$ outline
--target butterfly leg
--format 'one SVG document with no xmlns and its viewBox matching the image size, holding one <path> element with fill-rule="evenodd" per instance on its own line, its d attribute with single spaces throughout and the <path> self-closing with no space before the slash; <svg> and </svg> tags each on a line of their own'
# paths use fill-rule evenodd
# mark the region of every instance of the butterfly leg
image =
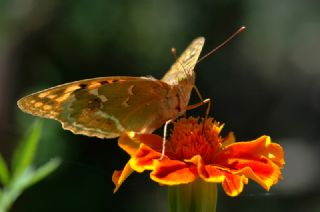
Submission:
<svg viewBox="0 0 320 212">
<path fill-rule="evenodd" d="M 197 94 L 199 98 L 202 103 L 201 105 L 201 102 L 199 106 L 203 105 L 204 104 L 208 104 L 208 106 L 206 110 L 205 118 L 206 120 L 208 116 L 210 111 L 211 105 L 211 99 L 207 98 L 209 99 L 203 99 L 203 98 L 199 90 L 195 84 L 193 87 Z M 194 108 L 196 108 L 195 106 Z"/>
<path fill-rule="evenodd" d="M 205 115 L 205 120 L 204 118 L 202 128 L 202 132 L 203 134 L 205 129 L 205 125 L 207 118 L 208 118 L 211 107 L 211 99 L 209 98 L 207 99 L 206 100 L 205 98 L 204 103 L 207 103 L 207 107 Z"/>
<path fill-rule="evenodd" d="M 205 99 L 202 101 L 198 103 L 190 105 L 187 106 L 186 110 L 191 110 L 199 107 L 205 104 L 207 104 L 207 106 L 205 116 L 205 120 L 208 116 L 210 111 L 211 105 L 211 100 L 212 99 L 208 98 L 206 99 Z"/>
<path fill-rule="evenodd" d="M 203 98 L 199 90 L 196 85 L 193 85 L 193 87 L 197 94 L 200 100 L 203 101 Z"/>
<path fill-rule="evenodd" d="M 159 160 L 162 160 L 164 156 L 165 152 L 166 137 L 167 135 L 167 126 L 171 123 L 172 123 L 173 120 L 171 119 L 167 121 L 166 120 L 164 127 L 163 137 L 162 148 L 161 156 Z"/>
<path fill-rule="evenodd" d="M 202 130 L 204 133 L 204 126 L 209 114 L 211 106 L 211 100 L 212 99 L 208 98 L 206 99 L 205 99 L 198 103 L 191 105 L 187 106 L 187 110 L 195 109 L 196 108 L 201 106 L 205 104 L 207 104 L 206 112 L 205 113 L 205 117 L 203 121 L 203 126 Z"/>
<path fill-rule="evenodd" d="M 199 90 L 195 84 L 193 87 L 196 92 L 198 96 L 202 103 L 203 101 L 204 105 L 206 103 L 208 104 L 205 115 L 205 118 L 203 122 L 203 129 L 204 131 L 204 126 L 209 114 L 211 106 L 211 101 L 212 100 L 208 99 L 203 100 L 203 98 Z M 205 102 L 206 101 L 208 102 Z"/>
</svg>

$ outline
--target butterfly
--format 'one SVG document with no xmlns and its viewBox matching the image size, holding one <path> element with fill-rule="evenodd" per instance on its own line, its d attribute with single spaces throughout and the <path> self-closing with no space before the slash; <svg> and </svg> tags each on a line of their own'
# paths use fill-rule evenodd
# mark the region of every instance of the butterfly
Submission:
<svg viewBox="0 0 320 212">
<path fill-rule="evenodd" d="M 171 67 L 161 80 L 150 77 L 115 76 L 86 79 L 56 86 L 21 98 L 17 103 L 19 108 L 23 111 L 33 115 L 56 120 L 62 123 L 63 128 L 77 134 L 102 138 L 114 138 L 119 136 L 126 131 L 132 131 L 144 133 L 150 133 L 161 126 L 168 120 L 174 119 L 179 116 L 184 114 L 187 108 L 191 92 L 195 82 L 195 74 L 194 70 L 201 52 L 205 39 L 200 37 L 192 41 L 192 42 Z"/>
</svg>

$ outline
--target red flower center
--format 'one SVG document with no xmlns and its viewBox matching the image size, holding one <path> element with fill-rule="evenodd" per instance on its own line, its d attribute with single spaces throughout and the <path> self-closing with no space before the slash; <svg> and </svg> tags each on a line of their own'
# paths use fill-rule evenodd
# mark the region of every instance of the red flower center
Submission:
<svg viewBox="0 0 320 212">
<path fill-rule="evenodd" d="M 170 158 L 180 160 L 189 159 L 196 155 L 200 155 L 205 163 L 212 163 L 214 159 L 215 154 L 220 150 L 222 138 L 219 135 L 222 126 L 219 122 L 214 122 L 211 118 L 206 120 L 205 124 L 197 118 L 191 118 L 187 119 L 183 118 L 175 122 L 173 130 L 171 135 L 168 141 L 166 151 L 166 155 Z"/>
</svg>

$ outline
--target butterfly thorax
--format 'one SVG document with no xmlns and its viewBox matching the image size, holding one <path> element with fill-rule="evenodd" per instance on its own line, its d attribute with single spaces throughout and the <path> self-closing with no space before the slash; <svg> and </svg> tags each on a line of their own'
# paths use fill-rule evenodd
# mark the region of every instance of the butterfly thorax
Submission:
<svg viewBox="0 0 320 212">
<path fill-rule="evenodd" d="M 193 88 L 194 83 L 190 83 L 190 81 L 184 80 L 185 81 L 181 81 L 179 85 L 176 86 L 179 94 L 179 99 L 181 111 L 179 115 L 181 115 L 185 112 L 190 98 L 191 92 Z"/>
<path fill-rule="evenodd" d="M 188 105 L 189 100 L 191 91 L 195 82 L 195 74 L 194 69 L 193 71 L 194 66 L 189 67 L 189 64 L 184 61 L 183 65 L 178 62 L 174 64 L 173 64 L 169 71 L 165 74 L 161 80 L 175 87 L 176 87 L 180 104 L 181 112 L 181 114 L 183 114 L 187 105 Z M 177 61 L 182 60 L 181 58 Z"/>
</svg>

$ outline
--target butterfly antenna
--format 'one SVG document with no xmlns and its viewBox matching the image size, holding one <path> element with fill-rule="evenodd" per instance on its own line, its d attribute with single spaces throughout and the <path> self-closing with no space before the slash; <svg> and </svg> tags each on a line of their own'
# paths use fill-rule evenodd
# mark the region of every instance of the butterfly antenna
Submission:
<svg viewBox="0 0 320 212">
<path fill-rule="evenodd" d="M 245 30 L 245 26 L 242 26 L 227 39 L 215 48 L 209 52 L 205 55 L 200 58 L 197 62 L 197 64 L 215 52 L 219 49 L 224 46 L 237 35 Z"/>
<path fill-rule="evenodd" d="M 207 108 L 205 112 L 205 116 L 203 121 L 202 130 L 202 134 L 206 133 L 205 132 L 205 123 L 208 118 L 211 107 L 211 99 L 203 99 L 203 98 L 199 90 L 195 84 L 193 87 L 197 94 L 203 104 L 207 104 Z"/>
</svg>

